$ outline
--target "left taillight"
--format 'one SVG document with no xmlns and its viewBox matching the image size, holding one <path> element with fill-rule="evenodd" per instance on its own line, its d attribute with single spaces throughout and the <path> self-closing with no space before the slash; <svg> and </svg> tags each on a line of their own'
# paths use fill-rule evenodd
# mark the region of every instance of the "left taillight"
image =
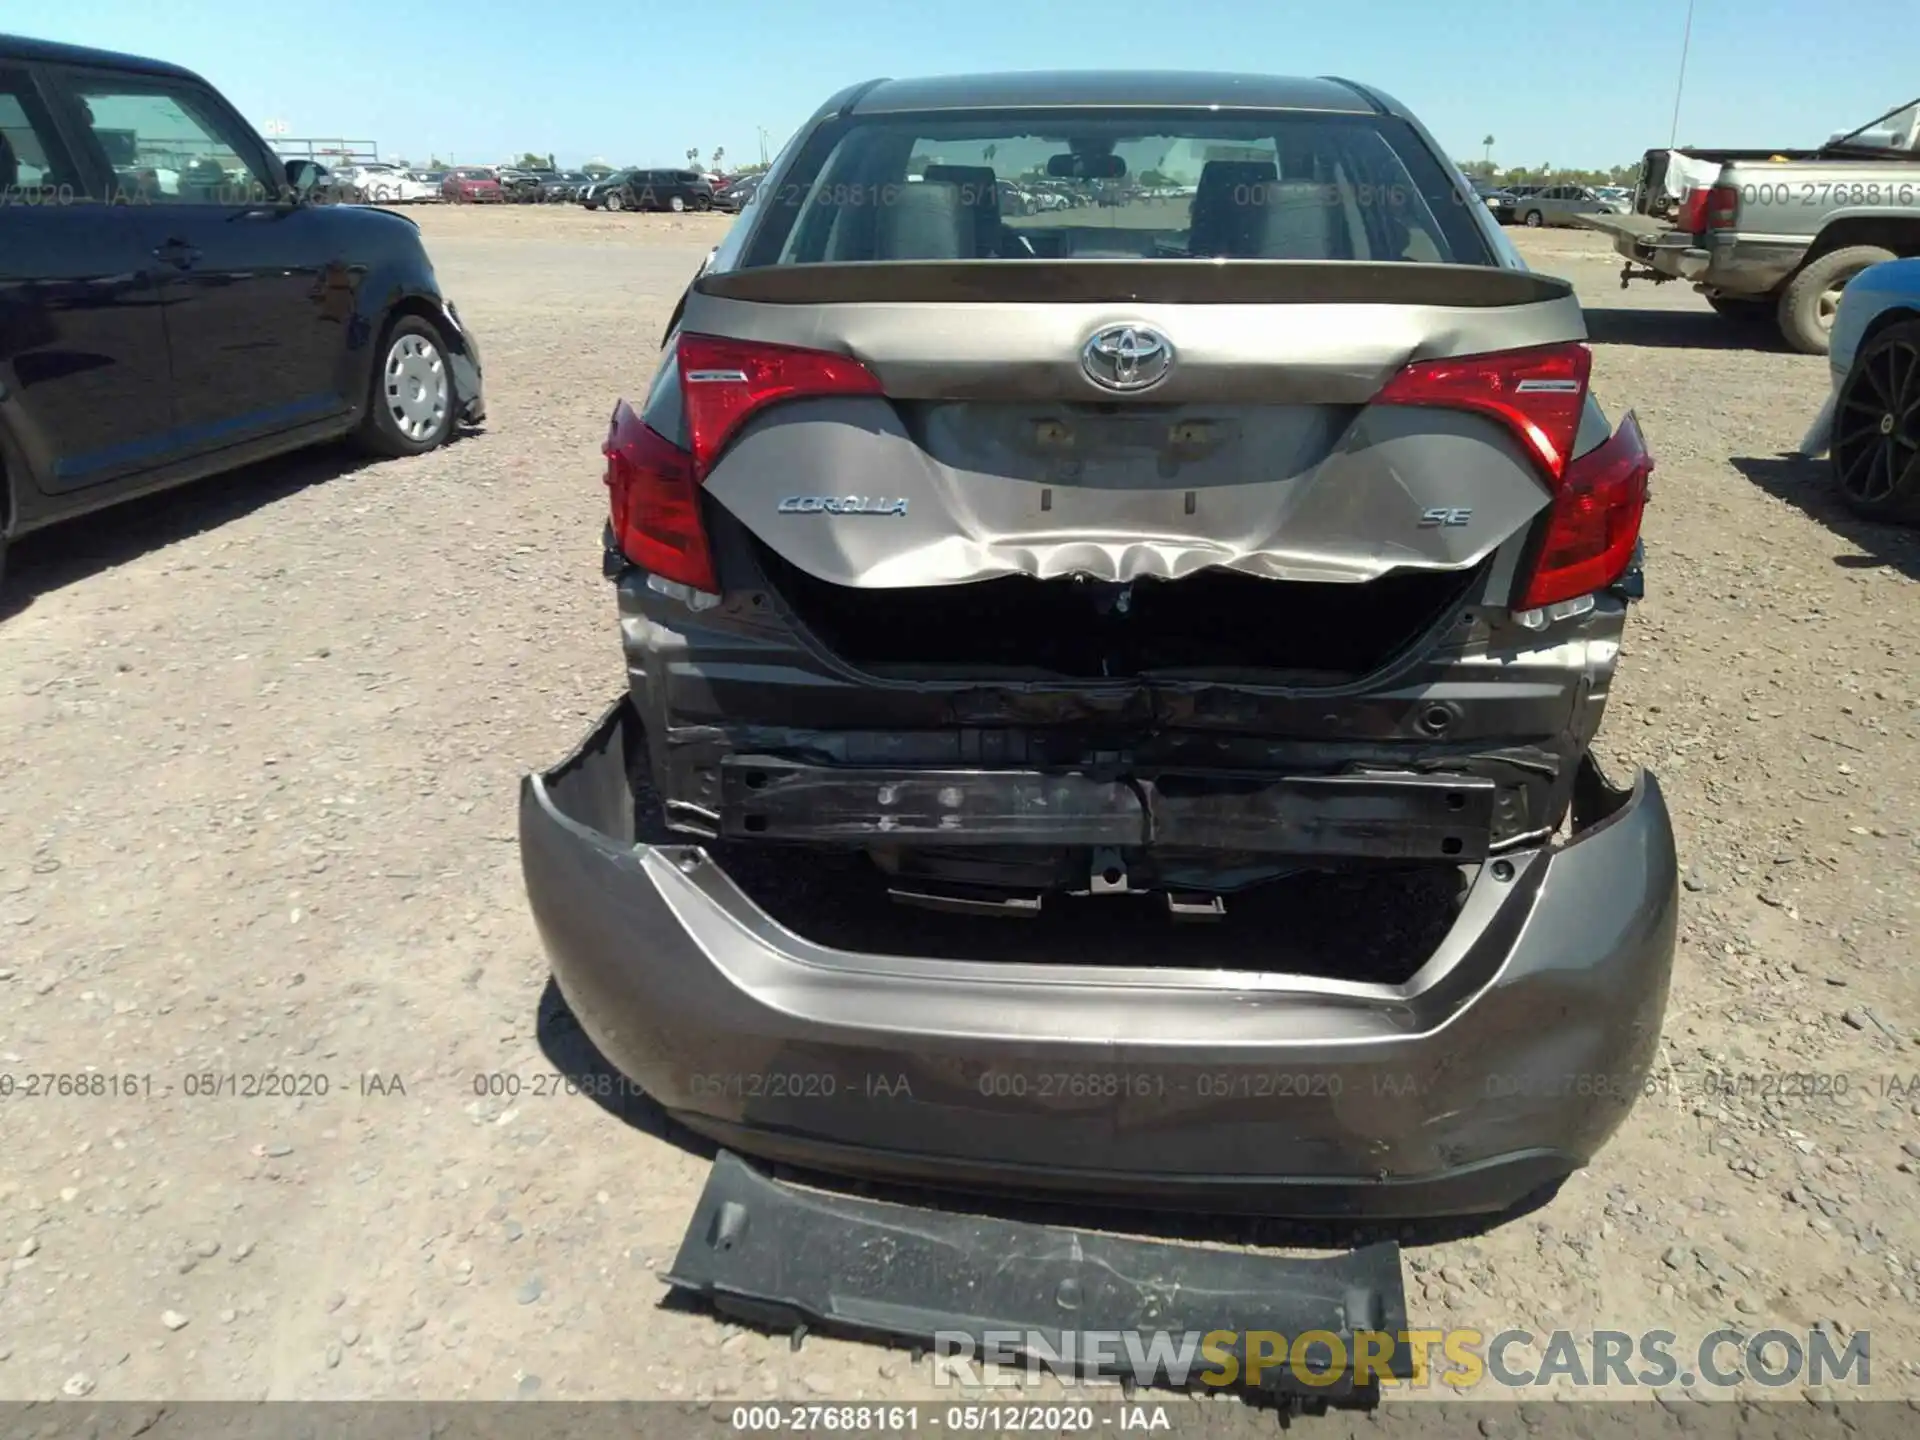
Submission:
<svg viewBox="0 0 1920 1440">
<path fill-rule="evenodd" d="M 616 408 L 605 447 L 612 528 L 619 547 L 628 559 L 657 576 L 714 595 L 719 589 L 700 512 L 699 492 L 724 448 L 751 416 L 778 403 L 805 398 L 883 394 L 879 379 L 859 361 L 838 353 L 684 332 L 676 343 L 676 362 L 689 447 L 684 449 L 652 429 L 623 400 Z"/>
<path fill-rule="evenodd" d="M 709 544 L 700 515 L 698 478 L 692 455 L 646 425 L 624 400 L 616 406 L 604 447 L 611 524 L 616 544 L 628 559 L 653 574 L 706 593 L 719 593 Z"/>
<path fill-rule="evenodd" d="M 834 352 L 684 332 L 677 341 L 677 359 L 691 452 L 702 479 L 747 418 L 772 405 L 796 399 L 883 394 L 879 379 L 857 359 Z"/>
</svg>

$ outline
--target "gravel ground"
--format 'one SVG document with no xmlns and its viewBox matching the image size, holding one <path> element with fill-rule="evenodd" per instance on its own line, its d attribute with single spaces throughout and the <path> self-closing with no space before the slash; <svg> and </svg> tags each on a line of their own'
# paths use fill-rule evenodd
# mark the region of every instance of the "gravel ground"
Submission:
<svg viewBox="0 0 1920 1440">
<path fill-rule="evenodd" d="M 622 683 L 610 594 L 599 574 L 599 443 L 613 399 L 645 389 L 665 315 L 724 220 L 465 208 L 419 211 L 443 282 L 484 341 L 491 420 L 485 432 L 429 457 L 364 466 L 323 454 L 260 467 L 68 527 L 18 547 L 0 621 L 0 1073 L 110 1071 L 140 1093 L 0 1100 L 0 1397 L 909 1397 L 939 1393 L 906 1355 L 847 1342 L 766 1336 L 660 1303 L 659 1283 L 707 1170 L 707 1157 L 650 1121 L 564 1094 L 478 1099 L 475 1077 L 517 1076 L 528 1089 L 576 1051 L 523 901 L 514 836 L 517 777 L 562 755 Z M 1547 1208 L 1481 1233 L 1410 1236 L 1408 1292 L 1419 1323 L 1529 1329 L 1869 1329 L 1876 1392 L 1919 1395 L 1920 987 L 1914 976 L 1920 543 L 1844 517 L 1816 466 L 1784 458 L 1822 399 L 1825 365 L 1748 338 L 1679 286 L 1622 293 L 1598 236 L 1559 231 L 1521 238 L 1538 267 L 1573 277 L 1591 308 L 1598 390 L 1613 414 L 1636 408 L 1660 460 L 1648 522 L 1649 595 L 1636 614 L 1600 748 L 1614 766 L 1654 766 L 1677 815 L 1688 893 L 1660 1081 L 1612 1145 Z M 205 1094 L 197 1075 L 273 1071 L 327 1077 L 324 1096 Z M 1718 1074 L 1810 1073 L 1820 1094 L 1706 1093 Z"/>
</svg>

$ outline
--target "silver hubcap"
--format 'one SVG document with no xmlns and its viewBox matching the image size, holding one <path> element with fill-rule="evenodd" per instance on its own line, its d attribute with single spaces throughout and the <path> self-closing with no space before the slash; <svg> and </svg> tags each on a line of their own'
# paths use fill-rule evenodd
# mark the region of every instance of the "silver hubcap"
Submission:
<svg viewBox="0 0 1920 1440">
<path fill-rule="evenodd" d="M 684 211 L 685 203 L 681 197 L 676 196 L 671 199 L 671 208 L 676 212 Z"/>
<path fill-rule="evenodd" d="M 446 366 L 436 347 L 422 335 L 408 333 L 397 340 L 390 349 L 384 367 L 385 398 L 389 413 L 401 435 L 417 443 L 435 436 L 448 412 L 449 387 Z"/>
<path fill-rule="evenodd" d="M 1818 298 L 1816 310 L 1816 320 L 1821 330 L 1830 330 L 1834 323 L 1845 284 L 1844 280 L 1823 291 Z"/>
</svg>

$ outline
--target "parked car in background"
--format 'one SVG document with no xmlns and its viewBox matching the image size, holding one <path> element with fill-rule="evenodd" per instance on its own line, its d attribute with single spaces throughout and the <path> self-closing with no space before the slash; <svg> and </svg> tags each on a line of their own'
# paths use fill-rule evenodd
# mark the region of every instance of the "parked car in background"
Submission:
<svg viewBox="0 0 1920 1440">
<path fill-rule="evenodd" d="M 503 201 L 504 193 L 497 172 L 489 167 L 456 167 L 447 172 L 442 183 L 442 199 L 452 203 L 497 203 Z"/>
<path fill-rule="evenodd" d="M 756 173 L 740 177 L 724 188 L 716 192 L 714 199 L 714 208 L 736 214 L 751 202 L 761 183 L 762 174 Z"/>
<path fill-rule="evenodd" d="M 1626 203 L 1605 199 L 1592 187 L 1576 184 L 1558 184 L 1540 188 L 1529 194 L 1515 197 L 1514 208 L 1519 223 L 1531 228 L 1574 225 L 1576 216 L 1603 214 L 1609 215 L 1623 213 Z"/>
<path fill-rule="evenodd" d="M 1504 225 L 1518 223 L 1518 205 L 1527 197 L 1546 189 L 1545 185 L 1526 182 L 1500 184 L 1495 204 L 1490 207 L 1497 221 Z"/>
<path fill-rule="evenodd" d="M 1848 283 L 1839 299 L 1828 351 L 1831 392 L 1800 450 L 1810 456 L 1829 455 L 1832 480 L 1844 503 L 1864 518 L 1920 525 L 1920 256 L 1883 262 L 1861 272 Z"/>
<path fill-rule="evenodd" d="M 1228 1193 L 1267 1214 L 1420 1215 L 1500 1211 L 1583 1165 L 1625 1118 L 1655 1057 L 1674 953 L 1679 888 L 1672 828 L 1654 779 L 1610 785 L 1592 753 L 1639 580 L 1638 536 L 1651 462 L 1633 416 L 1609 415 L 1590 391 L 1584 313 L 1570 282 L 1528 270 L 1422 125 L 1387 96 L 1341 80 L 1213 75 L 1023 73 L 868 82 L 823 104 L 680 300 L 647 398 L 616 404 L 606 440 L 606 574 L 615 581 L 625 694 L 567 760 L 521 789 L 522 872 L 560 992 L 598 1051 L 685 1123 L 737 1153 L 883 1178 L 1217 1205 Z M 942 162 L 958 145 L 1015 159 L 1044 107 L 1049 173 L 1115 186 L 1173 153 L 1207 153 L 1192 200 L 1064 217 L 1004 215 L 993 165 Z M 941 1107 L 936 1124 L 880 1104 L 767 1103 L 696 1077 L 763 1072 L 802 1057 L 829 1094 L 898 1068 Z M 1029 1086 L 974 1084 L 980 1074 L 1110 1074 L 1125 1061 L 1115 1098 L 1035 1105 Z M 1334 1329 L 1361 1299 L 1331 1279 L 1316 1291 Z M 872 1308 L 924 1299 L 925 1282 L 906 1272 Z M 1581 1088 L 1548 1083 L 1568 1068 L 1599 1077 Z M 1313 1076 L 1274 1100 L 1263 1081 Z"/>
<path fill-rule="evenodd" d="M 1469 183 L 1474 193 L 1494 216 L 1498 220 L 1504 218 L 1502 214 L 1503 209 L 1510 211 L 1514 196 L 1496 183 L 1485 179 L 1470 178 Z"/>
<path fill-rule="evenodd" d="M 631 177 L 638 172 L 631 169 L 620 169 L 612 172 L 583 187 L 578 196 L 579 203 L 590 209 L 613 209 L 630 208 L 627 204 L 628 185 Z"/>
<path fill-rule="evenodd" d="M 565 171 L 552 173 L 543 179 L 535 199 L 540 203 L 556 203 L 574 201 L 592 183 L 592 178 L 584 172 Z"/>
<path fill-rule="evenodd" d="M 557 171 L 549 169 L 512 168 L 504 168 L 499 172 L 504 198 L 510 202 L 519 203 L 535 203 L 542 199 L 544 186 L 559 175 Z"/>
<path fill-rule="evenodd" d="M 370 167 L 360 162 L 332 166 L 329 171 L 329 179 L 345 195 L 351 197 L 357 188 L 361 174 Z"/>
<path fill-rule="evenodd" d="M 423 454 L 484 414 L 479 346 L 441 290 L 415 222 L 382 210 L 312 203 L 322 177 L 314 162 L 279 158 L 231 105 L 196 73 L 158 61 L 0 35 L 0 187 L 10 202 L 0 218 L 0 561 L 8 540 L 66 517 L 302 446 L 350 436 L 380 455 Z M 197 156 L 174 188 L 156 188 L 135 206 L 104 203 L 128 188 L 141 157 L 164 145 Z M 244 176 L 243 184 L 194 184 L 201 172 Z"/>
<path fill-rule="evenodd" d="M 625 172 L 623 182 L 606 186 L 601 197 L 607 209 L 669 211 L 705 211 L 714 207 L 715 196 L 712 184 L 696 171 L 679 169 L 636 169 Z"/>
<path fill-rule="evenodd" d="M 440 191 L 428 183 L 414 178 L 413 174 L 396 166 L 385 164 L 363 164 L 355 168 L 348 181 L 349 195 L 357 203 L 380 204 L 403 204 L 440 199 Z"/>
</svg>

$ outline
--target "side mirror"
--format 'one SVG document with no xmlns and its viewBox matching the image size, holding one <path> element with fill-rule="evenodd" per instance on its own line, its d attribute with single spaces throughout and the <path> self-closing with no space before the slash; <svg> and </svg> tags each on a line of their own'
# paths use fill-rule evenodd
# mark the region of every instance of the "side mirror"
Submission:
<svg viewBox="0 0 1920 1440">
<path fill-rule="evenodd" d="M 325 168 L 310 160 L 297 159 L 285 161 L 285 171 L 288 186 L 295 200 L 303 202 L 312 198 L 322 185 L 326 177 Z"/>
</svg>

